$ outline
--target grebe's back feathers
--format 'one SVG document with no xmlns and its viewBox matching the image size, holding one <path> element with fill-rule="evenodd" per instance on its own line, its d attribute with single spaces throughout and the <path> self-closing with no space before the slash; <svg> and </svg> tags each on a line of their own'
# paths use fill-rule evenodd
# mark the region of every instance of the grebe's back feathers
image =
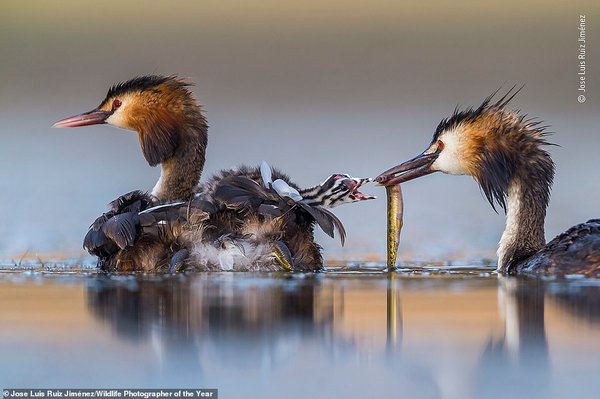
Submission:
<svg viewBox="0 0 600 399">
<path fill-rule="evenodd" d="M 299 220 L 305 219 L 309 225 L 314 220 L 328 236 L 334 238 L 336 229 L 339 233 L 342 246 L 345 241 L 346 234 L 343 224 L 333 213 L 322 207 L 310 204 L 302 200 L 301 195 L 299 200 L 282 195 L 272 187 L 267 188 L 267 182 L 263 182 L 264 172 L 264 165 L 259 168 L 244 168 L 246 175 L 234 174 L 225 176 L 210 183 L 211 192 L 206 194 L 216 202 L 225 208 L 240 211 L 253 211 L 268 217 L 279 217 L 293 210 Z M 282 181 L 297 191 L 295 185 L 289 181 L 288 177 L 274 170 L 275 181 Z M 256 181 L 257 176 L 261 177 L 261 181 Z"/>
<path fill-rule="evenodd" d="M 110 203 L 110 210 L 95 221 L 85 239 L 85 248 L 100 258 L 99 265 L 106 271 L 160 270 L 164 268 L 179 270 L 183 267 L 204 270 L 281 270 L 281 266 L 296 270 L 314 271 L 323 265 L 319 247 L 314 241 L 314 224 L 319 226 L 333 239 L 337 230 L 343 246 L 346 236 L 342 222 L 326 208 L 373 198 L 357 190 L 370 179 L 354 178 L 344 174 L 333 174 L 319 185 L 301 190 L 284 174 L 275 169 L 266 174 L 264 163 L 262 167 L 243 167 L 221 172 L 196 190 L 194 197 L 187 201 L 163 203 L 147 193 L 136 191 L 123 195 Z"/>
<path fill-rule="evenodd" d="M 531 257 L 521 262 L 517 261 L 514 268 L 510 268 L 508 272 L 525 273 L 566 274 L 583 274 L 593 276 L 600 274 L 600 219 L 592 219 L 586 222 L 574 226 L 556 237 Z"/>
</svg>

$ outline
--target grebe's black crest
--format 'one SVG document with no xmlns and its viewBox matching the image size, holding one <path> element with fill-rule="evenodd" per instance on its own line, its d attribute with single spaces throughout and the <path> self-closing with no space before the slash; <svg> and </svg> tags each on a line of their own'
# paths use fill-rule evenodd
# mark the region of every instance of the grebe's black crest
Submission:
<svg viewBox="0 0 600 399">
<path fill-rule="evenodd" d="M 485 98 L 481 105 L 477 107 L 471 107 L 461 110 L 458 104 L 450 117 L 442 119 L 435 130 L 432 142 L 436 141 L 442 132 L 455 128 L 462 123 L 468 123 L 474 121 L 485 113 L 494 110 L 503 110 L 508 104 L 524 87 L 524 85 L 515 90 L 516 84 L 494 103 L 491 102 L 493 98 L 500 90 L 499 88 Z"/>
<path fill-rule="evenodd" d="M 127 81 L 118 83 L 110 87 L 105 98 L 101 104 L 100 107 L 113 98 L 122 96 L 126 94 L 137 92 L 141 92 L 154 89 L 161 84 L 167 83 L 184 88 L 193 86 L 193 83 L 187 81 L 175 75 L 170 75 L 166 76 L 160 75 L 147 75 L 135 77 Z"/>
</svg>

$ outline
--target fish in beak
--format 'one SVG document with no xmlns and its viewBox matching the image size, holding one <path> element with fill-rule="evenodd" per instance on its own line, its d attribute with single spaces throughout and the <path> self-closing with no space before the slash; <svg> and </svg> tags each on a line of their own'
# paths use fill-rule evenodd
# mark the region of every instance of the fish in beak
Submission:
<svg viewBox="0 0 600 399">
<path fill-rule="evenodd" d="M 52 127 L 57 128 L 70 128 L 77 127 L 100 124 L 104 124 L 108 118 L 112 115 L 112 112 L 104 111 L 99 109 L 95 109 L 90 111 L 77 115 L 63 119 L 55 123 Z"/>
<path fill-rule="evenodd" d="M 396 267 L 397 254 L 400 236 L 403 224 L 403 213 L 404 209 L 402 193 L 400 185 L 394 185 L 390 186 L 386 186 L 387 202 L 387 267 L 388 271 L 394 271 Z"/>
<path fill-rule="evenodd" d="M 402 193 L 400 187 L 401 183 L 423 176 L 430 174 L 437 170 L 433 168 L 433 164 L 443 149 L 443 144 L 439 141 L 436 146 L 401 164 L 387 170 L 374 179 L 376 182 L 386 187 L 387 201 L 387 264 L 389 272 L 395 270 L 400 233 L 403 225 L 403 210 L 404 212 Z"/>
</svg>

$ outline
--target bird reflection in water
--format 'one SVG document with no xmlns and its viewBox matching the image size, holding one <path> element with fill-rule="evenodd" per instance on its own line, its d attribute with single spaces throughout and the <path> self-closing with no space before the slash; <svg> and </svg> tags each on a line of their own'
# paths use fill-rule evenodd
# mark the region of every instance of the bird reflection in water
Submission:
<svg viewBox="0 0 600 399">
<path fill-rule="evenodd" d="M 268 367 L 298 349 L 303 341 L 330 342 L 333 328 L 333 302 L 334 288 L 321 286 L 316 278 L 299 279 L 283 277 L 283 282 L 278 279 L 253 279 L 252 282 L 235 280 L 230 274 L 214 274 L 200 278 L 184 276 L 154 278 L 118 279 L 110 278 L 94 280 L 87 288 L 87 304 L 93 315 L 109 325 L 119 338 L 136 342 L 151 339 L 153 347 L 163 363 L 180 366 L 186 363 L 193 368 L 201 368 L 199 362 L 204 351 L 214 355 L 225 365 L 244 366 L 245 361 L 249 367 Z M 257 365 L 257 360 L 263 364 Z"/>
<path fill-rule="evenodd" d="M 293 378 L 294 373 L 312 371 L 312 376 L 326 374 L 331 387 L 347 386 L 347 376 L 341 370 L 365 373 L 353 378 L 353 384 L 369 387 L 375 377 L 389 384 L 378 388 L 383 393 L 400 389 L 416 397 L 449 397 L 459 381 L 443 379 L 443 374 L 456 375 L 458 367 L 470 366 L 469 355 L 458 352 L 450 363 L 442 357 L 436 363 L 418 356 L 421 347 L 444 348 L 444 329 L 428 338 L 403 340 L 404 332 L 419 333 L 419 324 L 406 324 L 402 317 L 415 309 L 401 307 L 412 306 L 441 288 L 460 291 L 469 286 L 461 279 L 442 279 L 431 286 L 431 280 L 405 279 L 400 274 L 389 273 L 384 281 L 381 277 L 348 278 L 323 275 L 251 275 L 240 277 L 231 273 L 148 277 L 107 277 L 90 280 L 87 291 L 87 305 L 94 317 L 104 322 L 120 339 L 137 344 L 149 341 L 162 370 L 172 370 L 165 378 L 170 382 L 188 382 L 212 371 L 236 375 L 236 370 L 242 370 L 244 376 L 259 374 L 267 378 Z M 549 281 L 508 277 L 499 279 L 497 289 L 499 313 L 503 319 L 504 332 L 500 338 L 495 334 L 479 349 L 474 346 L 472 354 L 480 353 L 475 371 L 461 370 L 475 398 L 515 397 L 545 397 L 554 382 L 547 335 L 548 322 L 545 318 L 549 308 L 559 312 L 561 323 L 565 316 L 590 323 L 600 323 L 600 286 L 569 281 Z M 356 325 L 343 327 L 360 319 L 372 304 L 385 307 L 385 314 L 378 309 L 385 322 L 369 316 L 370 322 L 386 328 L 384 345 L 369 353 L 372 338 L 356 336 Z M 494 281 L 482 280 L 484 284 L 495 297 Z M 407 303 L 402 301 L 403 293 L 411 292 Z M 351 307 L 348 298 L 355 294 L 354 303 Z M 425 314 L 426 325 L 431 326 L 429 316 Z M 424 352 L 428 356 L 436 356 L 435 352 Z M 439 313 L 432 313 L 430 317 L 439 317 Z"/>
<path fill-rule="evenodd" d="M 544 316 L 544 282 L 537 280 L 522 280 L 514 278 L 505 278 L 500 281 L 498 293 L 498 302 L 500 313 L 504 319 L 504 336 L 499 339 L 492 337 L 484 349 L 478 369 L 477 396 L 483 398 L 525 397 L 545 397 L 548 385 L 550 366 L 548 356 L 548 345 L 545 331 Z"/>
<path fill-rule="evenodd" d="M 421 367 L 407 366 L 399 352 L 401 338 L 400 285 L 394 275 L 387 281 L 388 327 L 387 345 L 371 347 L 372 341 L 339 330 L 345 319 L 356 316 L 345 304 L 347 293 L 354 293 L 358 282 L 361 292 L 366 288 L 360 280 L 332 282 L 322 275 L 238 276 L 230 272 L 197 275 L 118 277 L 90 280 L 87 291 L 87 306 L 93 316 L 111 329 L 118 339 L 136 345 L 151 343 L 152 353 L 148 354 L 149 359 L 159 361 L 162 372 L 157 378 L 172 383 L 174 373 L 177 381 L 184 383 L 203 377 L 209 378 L 215 370 L 226 370 L 228 375 L 255 373 L 264 376 L 300 373 L 306 378 L 320 376 L 341 366 L 347 370 L 363 370 L 363 359 L 373 356 L 377 359 L 388 353 L 387 361 L 373 363 L 373 371 L 354 378 L 353 392 L 370 392 L 373 378 L 393 378 L 394 384 L 380 387 L 385 393 L 403 387 L 421 397 L 432 397 L 424 394 L 437 391 L 429 371 Z M 386 290 L 378 281 L 367 283 L 367 289 L 378 288 L 375 292 L 382 306 L 386 306 Z M 347 376 L 333 372 L 327 378 L 331 387 L 347 385 Z"/>
<path fill-rule="evenodd" d="M 515 398 L 550 397 L 552 393 L 552 363 L 549 353 L 549 347 L 546 333 L 547 323 L 545 316 L 547 307 L 555 305 L 560 312 L 583 323 L 600 323 L 600 287 L 596 284 L 581 284 L 564 280 L 548 281 L 524 278 L 501 278 L 498 291 L 500 312 L 504 319 L 504 335 L 499 339 L 492 337 L 483 352 L 478 370 L 477 398 Z"/>
</svg>

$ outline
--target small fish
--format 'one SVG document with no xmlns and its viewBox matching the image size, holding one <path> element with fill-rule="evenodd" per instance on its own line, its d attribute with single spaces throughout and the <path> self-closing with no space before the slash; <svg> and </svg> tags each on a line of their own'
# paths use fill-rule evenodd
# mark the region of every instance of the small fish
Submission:
<svg viewBox="0 0 600 399">
<path fill-rule="evenodd" d="M 279 241 L 275 241 L 272 245 L 272 252 L 275 258 L 282 267 L 287 271 L 293 271 L 294 269 L 293 262 L 293 258 L 289 249 L 283 242 Z"/>
<path fill-rule="evenodd" d="M 403 200 L 400 185 L 386 186 L 387 202 L 387 267 L 389 271 L 395 270 L 396 266 L 397 252 L 400 234 L 403 224 Z"/>
</svg>

